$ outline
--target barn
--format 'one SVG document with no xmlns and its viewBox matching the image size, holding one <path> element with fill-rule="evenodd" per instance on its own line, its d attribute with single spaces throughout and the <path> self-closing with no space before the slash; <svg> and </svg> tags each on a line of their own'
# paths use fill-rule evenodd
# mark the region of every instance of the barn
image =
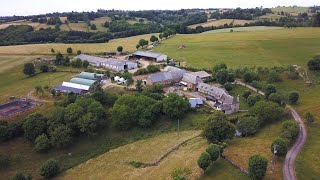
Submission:
<svg viewBox="0 0 320 180">
<path fill-rule="evenodd" d="M 129 58 L 132 59 L 140 59 L 152 61 L 157 62 L 161 62 L 166 61 L 168 57 L 167 56 L 167 55 L 160 53 L 156 52 L 142 51 L 136 51 L 136 52 L 132 54 Z"/>
<path fill-rule="evenodd" d="M 139 65 L 135 62 L 128 61 L 126 60 L 122 60 L 114 58 L 104 58 L 98 57 L 82 54 L 79 55 L 74 57 L 74 59 L 77 59 L 86 60 L 93 66 L 97 67 L 101 67 L 119 72 L 123 71 L 127 69 L 129 70 L 132 69 L 136 69 L 138 66 Z"/>
</svg>

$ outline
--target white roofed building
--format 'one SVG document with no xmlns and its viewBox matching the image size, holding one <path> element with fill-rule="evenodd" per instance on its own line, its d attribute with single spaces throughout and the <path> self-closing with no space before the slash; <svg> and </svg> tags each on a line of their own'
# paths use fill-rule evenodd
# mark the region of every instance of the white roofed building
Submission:
<svg viewBox="0 0 320 180">
<path fill-rule="evenodd" d="M 160 53 L 156 52 L 144 51 L 137 51 L 131 55 L 130 58 L 137 59 L 152 60 L 150 61 L 161 62 L 166 61 L 168 57 L 167 56 L 167 55 Z"/>
<path fill-rule="evenodd" d="M 69 82 L 63 82 L 62 85 L 63 86 L 74 88 L 83 90 L 88 91 L 90 90 L 90 86 L 78 84 Z"/>
</svg>

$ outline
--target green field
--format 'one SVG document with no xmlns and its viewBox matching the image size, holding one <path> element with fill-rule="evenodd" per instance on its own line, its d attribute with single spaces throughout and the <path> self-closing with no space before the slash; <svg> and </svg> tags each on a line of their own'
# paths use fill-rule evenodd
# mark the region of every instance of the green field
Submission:
<svg viewBox="0 0 320 180">
<path fill-rule="evenodd" d="M 181 61 L 185 61 L 189 67 L 201 67 L 210 68 L 219 63 L 226 63 L 229 67 L 250 66 L 263 66 L 267 67 L 296 64 L 305 65 L 308 59 L 319 53 L 320 43 L 320 28 L 297 28 L 295 29 L 284 29 L 246 32 L 228 33 L 206 34 L 178 35 L 162 43 L 162 45 L 155 48 L 154 51 L 158 51 L 167 54 L 171 58 Z M 178 47 L 185 44 L 186 48 L 180 49 L 178 48 Z"/>
<path fill-rule="evenodd" d="M 191 28 L 196 28 L 198 26 L 208 27 L 213 26 L 223 26 L 224 24 L 228 24 L 233 23 L 235 25 L 244 25 L 246 23 L 250 23 L 255 21 L 253 20 L 244 20 L 228 19 L 221 19 L 219 20 L 208 20 L 208 22 L 204 23 L 197 24 L 189 26 Z"/>
<path fill-rule="evenodd" d="M 81 44 L 57 44 L 53 43 L 43 44 L 31 44 L 27 45 L 7 46 L 0 46 L 0 55 L 52 55 L 51 48 L 55 49 L 56 52 L 60 51 L 62 53 L 66 54 L 66 49 L 70 46 L 75 54 L 79 49 L 83 53 L 87 53 L 91 54 L 100 53 L 108 51 L 115 51 L 119 45 L 124 47 L 123 51 L 127 51 L 132 52 L 136 50 L 136 46 L 141 38 L 149 40 L 152 35 L 158 36 L 158 34 L 146 34 L 146 35 L 133 36 L 133 37 L 115 39 L 111 40 L 107 43 L 103 43 Z"/>
<path fill-rule="evenodd" d="M 303 117 L 306 112 L 312 112 L 316 118 L 316 122 L 310 127 L 308 129 L 307 135 L 308 135 L 306 144 L 304 146 L 300 154 L 299 154 L 295 163 L 296 167 L 295 168 L 298 178 L 299 179 L 317 179 L 320 175 L 320 157 L 317 155 L 320 150 L 320 143 L 319 139 L 320 135 L 320 108 L 319 110 L 320 104 L 320 88 L 319 84 L 310 87 L 305 84 L 303 80 L 287 80 L 287 79 L 283 82 L 276 84 L 277 88 L 285 94 L 291 91 L 298 91 L 300 94 L 300 98 L 298 104 L 293 107 L 297 109 L 298 113 Z M 319 73 L 315 74 L 309 72 L 310 76 L 318 83 L 320 79 Z"/>
<path fill-rule="evenodd" d="M 258 31 L 265 30 L 272 30 L 283 29 L 282 27 L 278 27 L 262 26 L 255 26 L 251 27 L 245 27 L 229 28 L 221 29 L 209 31 L 202 33 L 204 34 L 211 33 L 209 34 L 216 33 L 230 33 L 232 29 L 233 31 L 233 33 L 238 32 Z"/>
</svg>

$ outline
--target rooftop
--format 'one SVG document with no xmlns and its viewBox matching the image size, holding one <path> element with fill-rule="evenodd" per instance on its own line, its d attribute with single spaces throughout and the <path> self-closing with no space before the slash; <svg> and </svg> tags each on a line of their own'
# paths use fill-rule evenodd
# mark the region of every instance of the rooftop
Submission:
<svg viewBox="0 0 320 180">
<path fill-rule="evenodd" d="M 68 92 L 72 92 L 78 94 L 79 94 L 84 90 L 80 89 L 71 87 L 63 86 L 54 86 L 54 90 L 59 91 Z"/>
<path fill-rule="evenodd" d="M 191 72 L 190 74 L 200 77 L 201 79 L 210 77 L 213 76 L 205 71 L 199 71 L 197 72 Z"/>
<path fill-rule="evenodd" d="M 104 58 L 93 56 L 88 55 L 84 54 L 80 54 L 80 55 L 74 57 L 74 59 L 78 59 L 78 58 L 82 60 L 86 60 L 90 63 L 103 63 L 115 66 L 122 66 L 128 63 L 132 63 L 130 61 L 122 60 L 114 58 Z"/>
<path fill-rule="evenodd" d="M 159 57 L 160 56 L 165 54 L 155 52 L 143 51 L 135 51 L 137 52 L 133 53 L 133 55 L 146 57 L 155 58 Z"/>
<path fill-rule="evenodd" d="M 97 81 L 93 80 L 86 79 L 80 78 L 73 78 L 69 81 L 72 83 L 73 83 L 89 86 L 91 86 Z"/>
</svg>

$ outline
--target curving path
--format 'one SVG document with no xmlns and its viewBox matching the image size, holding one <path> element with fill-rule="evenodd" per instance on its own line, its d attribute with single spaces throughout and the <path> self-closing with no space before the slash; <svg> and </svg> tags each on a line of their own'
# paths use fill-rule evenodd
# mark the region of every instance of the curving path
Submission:
<svg viewBox="0 0 320 180">
<path fill-rule="evenodd" d="M 299 123 L 299 127 L 300 129 L 298 137 L 295 143 L 288 152 L 285 158 L 284 164 L 283 167 L 283 176 L 284 180 L 296 180 L 295 172 L 294 167 L 294 163 L 296 158 L 298 154 L 301 150 L 306 141 L 307 136 L 307 132 L 302 119 L 298 113 L 293 108 L 289 106 L 291 115 L 295 120 L 295 121 Z M 263 93 L 265 92 L 259 91 L 255 88 L 240 81 L 236 80 L 235 83 L 236 84 L 240 85 L 257 92 L 262 95 L 266 95 Z"/>
<path fill-rule="evenodd" d="M 299 115 L 294 109 L 290 107 L 290 110 L 291 114 L 295 120 L 299 123 L 299 127 L 300 129 L 298 137 L 295 143 L 288 152 L 285 158 L 284 164 L 283 167 L 283 178 L 286 180 L 296 180 L 295 172 L 294 167 L 294 162 L 298 154 L 301 150 L 306 141 L 307 133 L 306 134 L 306 129 L 303 122 L 301 117 Z"/>
</svg>

